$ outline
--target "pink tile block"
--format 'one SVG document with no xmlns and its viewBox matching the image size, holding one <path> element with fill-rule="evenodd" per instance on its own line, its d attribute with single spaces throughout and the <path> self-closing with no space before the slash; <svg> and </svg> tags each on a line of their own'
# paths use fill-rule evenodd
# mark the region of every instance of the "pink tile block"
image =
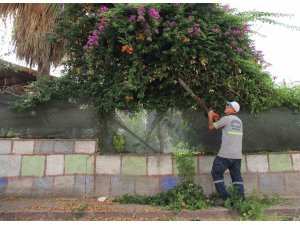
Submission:
<svg viewBox="0 0 300 225">
<path fill-rule="evenodd" d="M 247 155 L 246 157 L 248 169 L 248 172 L 257 172 L 261 173 L 268 172 L 269 170 L 268 159 L 267 155 Z"/>
<path fill-rule="evenodd" d="M 292 159 L 293 163 L 294 171 L 300 171 L 300 154 L 292 154 Z"/>
</svg>

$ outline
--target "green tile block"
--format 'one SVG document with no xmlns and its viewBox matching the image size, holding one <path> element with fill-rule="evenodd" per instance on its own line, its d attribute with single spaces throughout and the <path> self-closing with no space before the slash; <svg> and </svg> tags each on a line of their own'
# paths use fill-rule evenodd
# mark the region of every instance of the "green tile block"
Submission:
<svg viewBox="0 0 300 225">
<path fill-rule="evenodd" d="M 142 156 L 125 156 L 123 157 L 122 158 L 122 174 L 127 175 L 146 175 L 146 157 Z"/>
<path fill-rule="evenodd" d="M 269 157 L 270 170 L 275 172 L 278 171 L 291 171 L 293 170 L 291 158 L 289 154 L 270 154 Z"/>
<path fill-rule="evenodd" d="M 65 158 L 65 174 L 92 174 L 94 171 L 94 157 L 89 156 L 85 155 L 66 155 Z"/>
<path fill-rule="evenodd" d="M 176 159 L 177 158 L 173 157 L 173 174 L 174 174 L 178 175 L 179 173 L 178 166 L 176 162 Z M 198 168 L 197 163 L 197 157 L 194 157 L 194 161 L 195 173 L 196 174 L 198 173 L 198 169 L 197 166 Z"/>
<path fill-rule="evenodd" d="M 44 175 L 45 165 L 45 156 L 23 156 L 22 163 L 21 175 L 24 176 L 42 176 Z"/>
</svg>

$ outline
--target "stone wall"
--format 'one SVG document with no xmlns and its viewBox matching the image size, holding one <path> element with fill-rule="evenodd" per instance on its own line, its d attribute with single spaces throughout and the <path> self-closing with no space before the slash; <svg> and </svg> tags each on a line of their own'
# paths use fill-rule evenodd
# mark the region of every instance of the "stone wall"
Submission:
<svg viewBox="0 0 300 225">
<path fill-rule="evenodd" d="M 32 140 L 26 139 L 0 139 L 0 196 L 10 196 L 51 197 L 55 196 L 70 197 L 120 196 L 127 193 L 154 194 L 168 189 L 177 184 L 180 180 L 175 160 L 170 154 L 141 155 L 126 154 L 114 155 L 100 155 L 97 151 L 97 140 L 81 140 L 49 139 L 45 140 L 39 139 Z M 242 170 L 246 192 L 250 193 L 254 190 L 270 195 L 275 194 L 286 196 L 296 196 L 300 194 L 300 152 L 295 151 L 282 153 L 243 154 Z M 214 189 L 210 172 L 214 156 L 198 155 L 195 158 L 196 171 L 195 182 L 203 187 L 205 194 L 213 193 Z M 226 171 L 225 178 L 225 184 L 230 185 L 230 175 Z"/>
</svg>

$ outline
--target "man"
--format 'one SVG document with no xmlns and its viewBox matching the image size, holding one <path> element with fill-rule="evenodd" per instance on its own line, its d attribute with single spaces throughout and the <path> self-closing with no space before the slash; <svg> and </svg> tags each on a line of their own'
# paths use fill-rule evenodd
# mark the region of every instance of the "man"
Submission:
<svg viewBox="0 0 300 225">
<path fill-rule="evenodd" d="M 240 109 L 240 105 L 235 101 L 227 102 L 226 107 L 224 111 L 226 115 L 219 120 L 219 115 L 212 110 L 208 112 L 209 130 L 218 129 L 222 129 L 222 143 L 219 152 L 214 161 L 211 173 L 213 178 L 213 182 L 217 191 L 220 196 L 224 201 L 230 197 L 228 193 L 225 188 L 224 177 L 224 172 L 229 169 L 234 188 L 237 189 L 241 197 L 244 198 L 244 191 L 243 180 L 241 176 L 241 169 L 242 149 L 243 127 L 242 121 L 236 115 Z"/>
</svg>

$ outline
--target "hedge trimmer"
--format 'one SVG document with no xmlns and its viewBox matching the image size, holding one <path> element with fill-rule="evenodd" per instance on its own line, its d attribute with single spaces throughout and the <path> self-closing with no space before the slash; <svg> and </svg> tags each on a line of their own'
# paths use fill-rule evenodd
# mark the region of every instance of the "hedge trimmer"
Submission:
<svg viewBox="0 0 300 225">
<path fill-rule="evenodd" d="M 190 88 L 182 79 L 178 78 L 179 82 L 184 89 L 188 92 L 197 103 L 199 103 L 200 106 L 205 109 L 206 113 L 207 113 L 212 110 L 207 107 L 205 102 L 203 98 L 198 97 Z M 213 111 L 216 113 L 220 116 L 220 113 Z"/>
</svg>

